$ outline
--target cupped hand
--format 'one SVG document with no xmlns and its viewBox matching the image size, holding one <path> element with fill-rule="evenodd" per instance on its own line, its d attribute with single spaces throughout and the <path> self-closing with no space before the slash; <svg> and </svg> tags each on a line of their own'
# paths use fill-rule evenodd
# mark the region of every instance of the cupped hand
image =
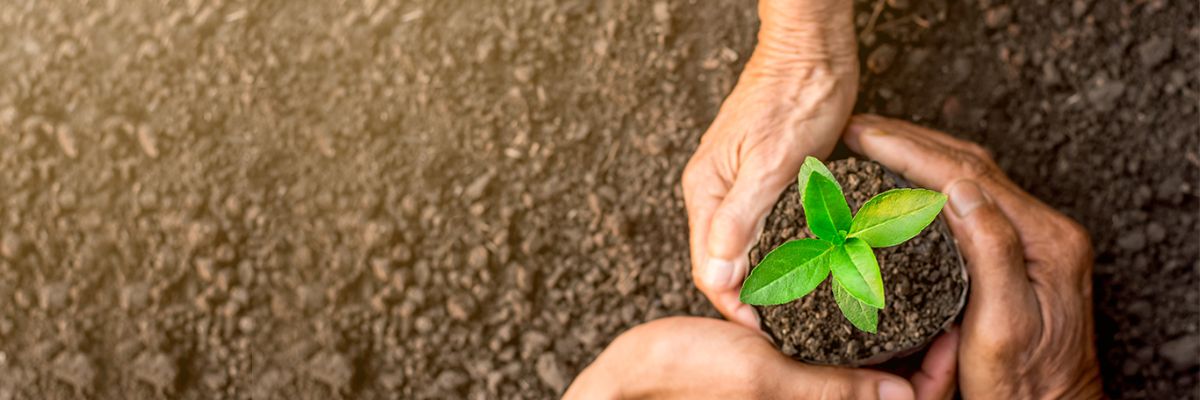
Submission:
<svg viewBox="0 0 1200 400">
<path fill-rule="evenodd" d="M 802 399 L 879 399 L 888 400 L 911 399 L 946 399 L 954 394 L 957 335 L 953 332 L 944 335 L 934 343 L 923 362 L 921 370 L 908 380 L 879 371 L 806 365 L 786 357 L 757 332 L 725 321 L 694 317 L 672 317 L 658 320 L 635 327 L 618 337 L 577 378 L 566 392 L 565 399 Z"/>
<path fill-rule="evenodd" d="M 965 399 L 1094 398 L 1102 397 L 1099 369 L 1094 342 L 1091 294 L 1092 251 L 1088 234 L 1078 224 L 1034 198 L 1009 180 L 981 147 L 923 127 L 875 116 L 854 116 L 844 138 L 849 147 L 913 181 L 918 185 L 945 192 L 949 197 L 948 221 L 967 262 L 972 285 L 962 327 L 959 356 L 959 385 Z"/>
<path fill-rule="evenodd" d="M 738 290 L 749 269 L 747 255 L 762 227 L 763 220 L 784 188 L 794 180 L 805 157 L 810 155 L 824 157 L 833 149 L 852 109 L 857 88 L 858 68 L 851 2 L 838 0 L 818 0 L 803 2 L 784 0 L 764 0 L 758 5 L 762 21 L 758 44 L 731 94 L 727 97 L 686 168 L 682 180 L 689 221 L 692 270 L 695 283 L 721 313 L 733 321 L 759 330 L 758 318 L 752 307 L 738 302 Z"/>
</svg>

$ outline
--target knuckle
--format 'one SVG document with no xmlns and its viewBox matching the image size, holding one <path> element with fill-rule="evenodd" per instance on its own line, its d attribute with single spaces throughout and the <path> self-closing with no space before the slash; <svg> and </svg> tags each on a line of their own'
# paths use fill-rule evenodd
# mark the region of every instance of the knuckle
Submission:
<svg viewBox="0 0 1200 400">
<path fill-rule="evenodd" d="M 994 164 L 986 154 L 981 155 L 969 150 L 964 151 L 954 152 L 957 164 L 964 173 L 969 177 L 973 179 L 982 180 L 991 177 L 997 173 L 997 169 Z M 987 152 L 981 148 L 980 151 Z"/>
<path fill-rule="evenodd" d="M 966 151 L 974 157 L 982 162 L 990 164 L 994 161 L 993 153 L 984 147 L 974 142 L 966 142 Z"/>
<path fill-rule="evenodd" d="M 992 224 L 988 232 L 980 236 L 978 244 L 989 254 L 1000 254 L 1012 258 L 1020 257 L 1023 253 L 1023 247 L 1015 228 L 1007 224 Z"/>
<path fill-rule="evenodd" d="M 1020 336 L 1017 329 L 993 329 L 977 338 L 978 342 L 972 347 L 972 351 L 976 351 L 982 357 L 988 360 L 995 361 L 1001 361 L 1006 360 L 1022 351 L 1024 346 L 1024 342 Z"/>
</svg>

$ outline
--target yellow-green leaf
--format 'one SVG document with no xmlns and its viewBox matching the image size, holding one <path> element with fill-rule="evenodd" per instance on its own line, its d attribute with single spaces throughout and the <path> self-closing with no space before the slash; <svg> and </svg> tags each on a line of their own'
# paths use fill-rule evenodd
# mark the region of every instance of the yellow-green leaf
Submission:
<svg viewBox="0 0 1200 400">
<path fill-rule="evenodd" d="M 873 334 L 877 332 L 878 316 L 878 310 L 868 305 L 861 302 L 850 294 L 839 284 L 835 280 L 832 284 L 834 297 L 836 302 L 843 314 L 856 328 Z"/>
<path fill-rule="evenodd" d="M 839 194 L 843 193 L 842 189 L 834 176 L 821 161 L 811 156 L 807 156 L 803 164 L 798 175 L 798 189 L 801 195 L 802 200 L 811 174 L 816 173 L 826 177 L 837 186 Z"/>
<path fill-rule="evenodd" d="M 913 238 L 934 220 L 943 207 L 947 199 L 944 194 L 924 189 L 893 189 L 876 196 L 863 205 L 853 219 L 848 237 L 864 239 L 871 247 L 886 247 L 896 245 Z"/>
</svg>

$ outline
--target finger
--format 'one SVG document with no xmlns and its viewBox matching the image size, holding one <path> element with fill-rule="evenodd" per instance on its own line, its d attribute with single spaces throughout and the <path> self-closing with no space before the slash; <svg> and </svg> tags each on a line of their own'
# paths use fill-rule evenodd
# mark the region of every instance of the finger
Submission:
<svg viewBox="0 0 1200 400">
<path fill-rule="evenodd" d="M 867 126 L 875 126 L 884 125 L 888 126 L 888 130 L 903 134 L 912 139 L 940 145 L 969 153 L 983 154 L 983 149 L 973 143 L 954 137 L 948 134 L 912 123 L 908 121 L 888 118 L 871 114 L 855 115 L 847 126 L 854 130 L 860 130 Z"/>
<path fill-rule="evenodd" d="M 967 312 L 967 324 L 977 322 L 985 324 L 973 326 L 998 326 L 986 323 L 1003 321 L 1010 325 L 1005 328 L 1017 332 L 1037 320 L 1029 318 L 1036 315 L 1037 305 L 1025 266 L 1023 249 L 1015 227 L 991 199 L 990 194 L 974 181 L 960 180 L 948 186 L 946 192 L 948 196 L 951 212 L 946 214 L 949 224 L 967 263 L 971 289 Z"/>
<path fill-rule="evenodd" d="M 752 152 L 755 156 L 747 159 L 740 167 L 734 183 L 713 215 L 708 233 L 705 272 L 706 285 L 719 292 L 735 321 L 759 329 L 758 319 L 753 307 L 740 303 L 737 294 L 745 277 L 750 270 L 748 252 L 754 246 L 761 231 L 766 217 L 777 201 L 780 194 L 795 178 L 795 172 L 799 170 L 802 159 L 791 152 L 762 150 Z M 793 148 L 786 145 L 782 148 Z"/>
<path fill-rule="evenodd" d="M 815 399 L 867 399 L 890 400 L 912 400 L 916 398 L 913 386 L 907 381 L 897 376 L 883 372 L 865 369 L 855 369 L 806 365 L 792 361 L 783 368 L 777 368 L 781 373 L 774 382 L 780 386 L 778 398 Z"/>
<path fill-rule="evenodd" d="M 760 330 L 759 319 L 753 307 L 740 303 L 738 296 L 740 283 L 748 271 L 748 262 L 745 257 L 737 258 L 714 259 L 709 256 L 708 246 L 713 218 L 727 196 L 728 186 L 711 164 L 700 159 L 696 164 L 688 166 L 684 181 L 685 203 L 689 214 L 690 244 L 693 280 L 713 305 L 725 318 L 756 330 Z"/>
<path fill-rule="evenodd" d="M 691 261 L 694 280 L 699 285 L 703 270 L 703 262 L 706 257 L 707 233 L 711 224 L 712 217 L 728 190 L 728 184 L 712 169 L 711 164 L 700 160 L 693 159 L 686 168 L 682 179 L 685 205 L 688 214 L 689 242 Z"/>
<path fill-rule="evenodd" d="M 910 380 L 916 392 L 916 400 L 941 400 L 950 399 L 954 394 L 956 387 L 957 353 L 959 338 L 957 327 L 941 335 L 931 346 L 922 363 L 921 370 L 915 373 Z"/>
</svg>

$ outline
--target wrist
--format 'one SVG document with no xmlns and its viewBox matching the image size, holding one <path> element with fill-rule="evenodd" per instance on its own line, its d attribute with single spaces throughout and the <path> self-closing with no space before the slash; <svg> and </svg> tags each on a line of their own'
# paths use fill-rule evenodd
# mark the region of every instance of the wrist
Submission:
<svg viewBox="0 0 1200 400">
<path fill-rule="evenodd" d="M 813 75 L 858 80 L 857 42 L 853 21 L 852 1 L 844 0 L 764 0 L 759 3 L 760 26 L 757 45 L 746 68 L 767 76 L 786 76 L 799 69 L 810 70 Z"/>
</svg>

